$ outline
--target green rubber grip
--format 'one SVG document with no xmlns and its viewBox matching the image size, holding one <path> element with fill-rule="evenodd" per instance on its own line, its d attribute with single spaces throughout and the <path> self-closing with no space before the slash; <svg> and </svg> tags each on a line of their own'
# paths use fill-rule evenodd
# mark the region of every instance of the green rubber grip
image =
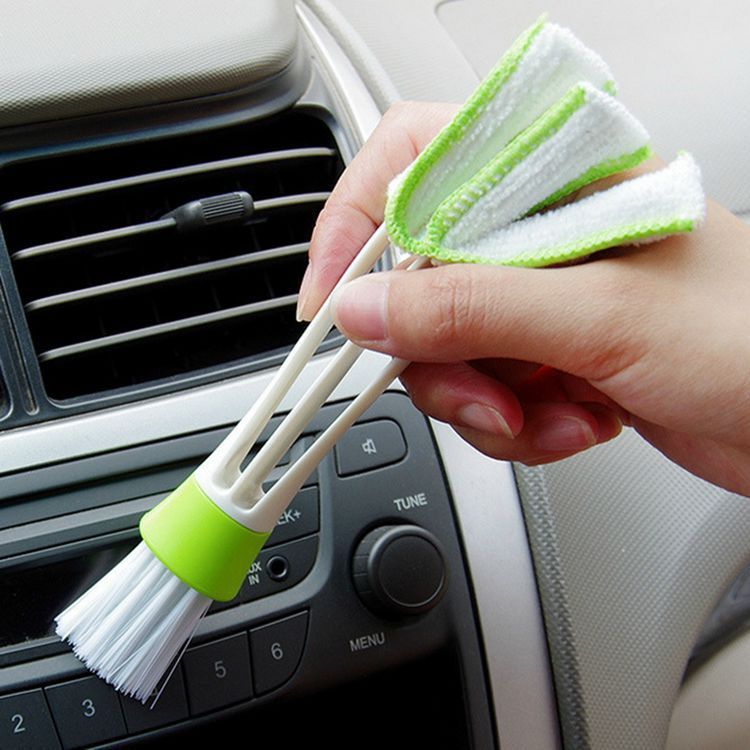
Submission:
<svg viewBox="0 0 750 750">
<path fill-rule="evenodd" d="M 268 538 L 269 534 L 250 530 L 226 514 L 206 495 L 192 475 L 161 502 L 143 516 L 140 522 L 141 536 L 154 555 L 176 576 L 196 591 L 218 601 L 228 601 L 236 596 L 247 572 Z"/>
</svg>

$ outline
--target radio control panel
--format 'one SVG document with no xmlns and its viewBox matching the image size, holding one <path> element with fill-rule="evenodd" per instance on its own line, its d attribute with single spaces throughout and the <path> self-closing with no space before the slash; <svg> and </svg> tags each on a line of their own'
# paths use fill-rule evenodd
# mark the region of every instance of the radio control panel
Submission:
<svg viewBox="0 0 750 750">
<path fill-rule="evenodd" d="M 454 685 L 443 687 L 414 668 L 410 676 L 428 697 L 431 692 L 459 688 L 463 703 L 462 747 L 494 747 L 480 640 L 451 504 L 427 422 L 402 393 L 386 393 L 328 455 L 283 515 L 233 601 L 212 604 L 187 650 L 151 706 L 122 697 L 86 670 L 53 633 L 52 617 L 137 544 L 137 518 L 172 489 L 219 443 L 229 427 L 184 437 L 0 479 L 0 492 L 7 500 L 0 509 L 0 568 L 3 623 L 0 635 L 0 748 L 50 748 L 119 747 L 131 742 L 158 747 L 165 737 L 239 716 L 250 717 L 289 703 L 299 717 L 325 692 L 363 685 L 442 654 L 455 664 Z M 270 478 L 269 487 L 345 406 L 336 403 L 324 407 Z M 351 746 L 321 729 L 320 739 L 330 748 Z M 296 731 L 290 724 L 267 731 L 276 741 Z M 254 740 L 263 735 L 262 722 L 253 725 Z M 435 716 L 435 742 L 443 730 Z"/>
</svg>

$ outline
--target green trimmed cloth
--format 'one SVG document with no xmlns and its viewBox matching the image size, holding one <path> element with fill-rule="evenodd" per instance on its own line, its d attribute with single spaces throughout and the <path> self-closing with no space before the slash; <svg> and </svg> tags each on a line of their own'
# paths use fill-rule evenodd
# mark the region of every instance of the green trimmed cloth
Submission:
<svg viewBox="0 0 750 750">
<path fill-rule="evenodd" d="M 469 262 L 536 267 L 568 261 L 607 247 L 657 239 L 668 234 L 692 230 L 705 216 L 705 203 L 698 166 L 688 154 L 682 154 L 666 169 L 630 180 L 559 208 L 548 208 L 588 183 L 636 166 L 651 154 L 646 130 L 614 96 L 616 88 L 607 65 L 568 31 L 543 19 L 523 33 L 451 121 L 390 187 L 386 210 L 386 225 L 391 241 L 406 252 L 448 262 Z"/>
</svg>

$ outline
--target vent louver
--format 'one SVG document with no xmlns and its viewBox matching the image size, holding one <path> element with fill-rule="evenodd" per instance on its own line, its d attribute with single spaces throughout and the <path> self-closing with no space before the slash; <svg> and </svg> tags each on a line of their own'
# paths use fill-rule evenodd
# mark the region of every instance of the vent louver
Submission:
<svg viewBox="0 0 750 750">
<path fill-rule="evenodd" d="M 263 121 L 230 128 L 9 164 L 3 168 L 0 222 L 46 391 L 51 399 L 63 400 L 168 380 L 178 385 L 192 375 L 266 363 L 289 347 L 301 330 L 294 317 L 296 294 L 305 267 L 308 243 L 316 216 L 343 168 L 332 132 L 322 120 L 308 112 L 294 111 Z M 173 217 L 174 210 L 201 199 L 205 227 L 185 230 Z M 241 218 L 238 196 L 254 204 L 251 215 Z M 229 221 L 216 221 L 232 213 Z"/>
</svg>

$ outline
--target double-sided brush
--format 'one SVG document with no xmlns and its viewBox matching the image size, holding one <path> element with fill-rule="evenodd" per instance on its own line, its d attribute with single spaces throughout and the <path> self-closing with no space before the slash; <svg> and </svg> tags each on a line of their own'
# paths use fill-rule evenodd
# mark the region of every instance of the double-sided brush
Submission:
<svg viewBox="0 0 750 750">
<path fill-rule="evenodd" d="M 409 269 L 430 265 L 430 260 L 542 266 L 577 258 L 606 247 L 650 240 L 678 231 L 690 231 L 704 217 L 704 201 L 698 169 L 687 154 L 665 169 L 620 184 L 575 203 L 549 208 L 557 201 L 590 182 L 638 164 L 650 154 L 645 130 L 613 96 L 615 86 L 605 63 L 566 30 L 541 20 L 518 39 L 453 119 L 391 187 L 385 211 L 386 220 L 351 263 L 336 287 L 370 271 L 390 241 L 418 258 Z M 347 342 L 244 470 L 241 465 L 286 394 L 333 325 L 330 297 L 309 325 L 258 401 L 212 454 L 175 491 L 140 520 L 142 541 L 131 554 L 56 618 L 58 632 L 89 667 L 117 689 L 145 702 L 183 651 L 211 601 L 232 599 L 281 514 L 334 443 L 408 365 L 395 357 L 264 495 L 262 483 L 363 351 Z"/>
<path fill-rule="evenodd" d="M 394 358 L 265 494 L 261 488 L 265 479 L 362 353 L 362 349 L 347 341 L 243 471 L 239 468 L 281 401 L 332 326 L 330 303 L 326 301 L 253 407 L 206 460 L 175 491 L 142 517 L 139 528 L 143 540 L 128 556 L 56 618 L 58 635 L 70 642 L 78 658 L 118 690 L 145 702 L 155 691 L 162 677 L 184 648 L 213 600 L 226 601 L 235 597 L 246 574 L 281 516 L 311 473 L 341 435 L 360 417 L 407 365 L 405 361 Z M 340 285 L 372 269 L 388 244 L 384 226 L 379 228 L 341 278 Z M 422 258 L 413 262 L 413 268 L 426 264 Z"/>
</svg>

